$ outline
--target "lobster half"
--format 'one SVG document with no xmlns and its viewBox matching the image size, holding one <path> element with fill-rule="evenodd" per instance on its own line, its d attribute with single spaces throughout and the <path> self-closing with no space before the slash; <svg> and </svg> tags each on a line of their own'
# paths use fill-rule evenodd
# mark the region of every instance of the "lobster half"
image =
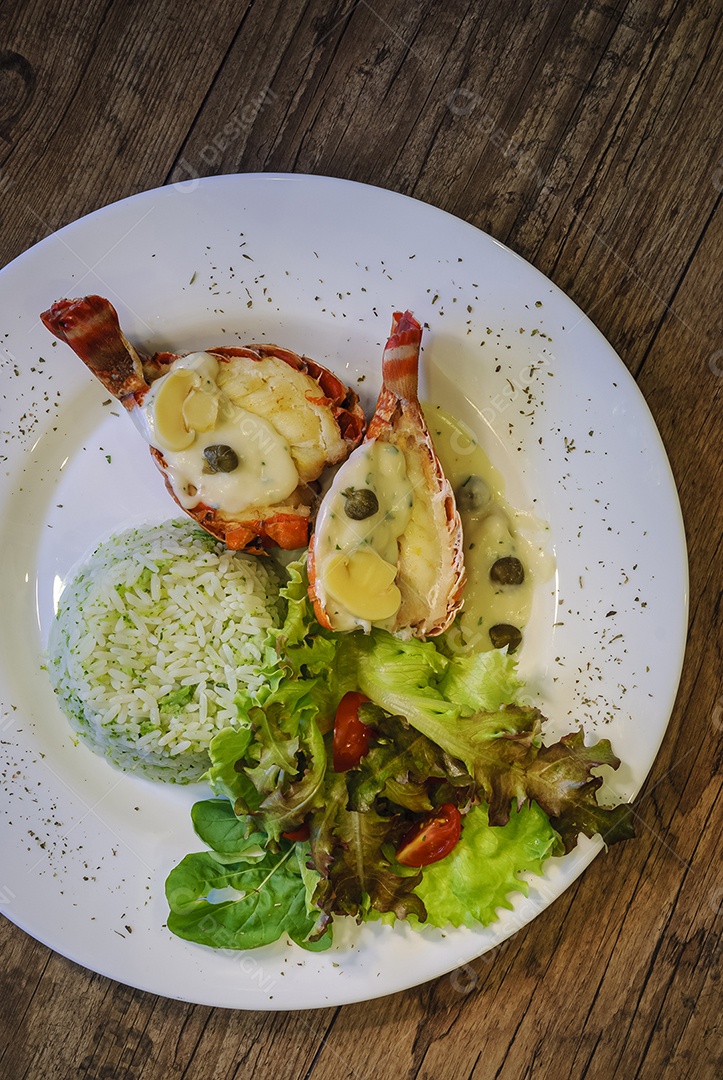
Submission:
<svg viewBox="0 0 723 1080">
<path fill-rule="evenodd" d="M 318 621 L 327 629 L 342 630 L 381 628 L 403 637 L 436 636 L 448 628 L 461 607 L 465 580 L 462 528 L 451 485 L 444 475 L 418 400 L 418 370 L 422 331 L 419 323 L 409 311 L 395 313 L 382 360 L 383 385 L 363 442 L 339 469 L 319 509 L 308 558 L 309 592 Z"/>
<path fill-rule="evenodd" d="M 157 353 L 148 357 L 138 353 L 122 332 L 116 310 L 107 299 L 94 295 L 76 299 L 60 299 L 39 317 L 50 332 L 70 346 L 106 389 L 124 405 L 146 440 L 171 496 L 186 513 L 231 549 L 260 553 L 272 546 L 293 550 L 307 545 L 319 499 L 315 484 L 326 468 L 343 462 L 363 438 L 365 421 L 357 394 L 325 367 L 306 357 L 272 344 L 212 348 L 204 352 L 187 354 Z"/>
</svg>

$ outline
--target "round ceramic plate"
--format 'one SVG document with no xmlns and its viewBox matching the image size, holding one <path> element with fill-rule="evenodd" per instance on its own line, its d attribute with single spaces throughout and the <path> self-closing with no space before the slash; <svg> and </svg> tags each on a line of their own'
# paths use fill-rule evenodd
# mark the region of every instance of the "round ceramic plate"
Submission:
<svg viewBox="0 0 723 1080">
<path fill-rule="evenodd" d="M 146 353 L 271 340 L 318 359 L 359 390 L 369 410 L 379 387 L 381 351 L 394 309 L 410 308 L 425 325 L 422 396 L 454 413 L 474 434 L 505 478 L 510 503 L 547 524 L 557 573 L 538 589 L 520 661 L 531 692 L 550 720 L 546 734 L 556 737 L 582 724 L 588 741 L 607 736 L 624 764 L 602 787 L 603 801 L 634 797 L 652 765 L 672 709 L 684 650 L 687 580 L 684 538 L 676 492 L 664 450 L 645 403 L 621 361 L 585 316 L 537 270 L 474 227 L 422 203 L 380 189 L 315 176 L 238 175 L 216 177 L 146 192 L 96 212 L 50 236 L 0 272 L 0 359 L 3 375 L 1 508 L 0 741 L 3 785 L 1 911 L 36 938 L 89 969 L 160 995 L 211 1005 L 253 1009 L 287 1009 L 341 1004 L 397 991 L 448 972 L 498 945 L 558 897 L 602 847 L 586 839 L 565 859 L 552 859 L 493 927 L 446 932 L 397 926 L 339 926 L 332 950 L 311 955 L 286 942 L 248 953 L 216 951 L 177 939 L 166 930 L 165 876 L 184 854 L 202 847 L 192 830 L 188 809 L 207 789 L 165 786 L 119 772 L 73 739 L 43 671 L 43 653 L 58 594 L 69 574 L 100 540 L 129 525 L 175 517 L 178 512 L 128 418 L 65 346 L 52 340 L 37 316 L 59 297 L 99 293 L 113 301 L 127 336 Z"/>
</svg>

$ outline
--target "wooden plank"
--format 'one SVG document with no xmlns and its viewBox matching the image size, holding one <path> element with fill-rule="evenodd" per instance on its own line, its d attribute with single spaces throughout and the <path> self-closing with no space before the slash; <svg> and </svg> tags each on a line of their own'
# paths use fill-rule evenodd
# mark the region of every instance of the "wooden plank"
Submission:
<svg viewBox="0 0 723 1080">
<path fill-rule="evenodd" d="M 203 101 L 244 14 L 244 7 L 229 0 L 202 6 L 163 0 L 148 7 L 50 0 L 46 3 L 12 5 L 4 20 L 3 47 L 23 57 L 36 74 L 33 100 L 9 131 L 11 150 L 2 164 L 4 183 L 16 191 L 15 214 L 2 218 L 2 263 L 64 224 L 107 203 L 163 183 L 183 137 Z"/>
</svg>

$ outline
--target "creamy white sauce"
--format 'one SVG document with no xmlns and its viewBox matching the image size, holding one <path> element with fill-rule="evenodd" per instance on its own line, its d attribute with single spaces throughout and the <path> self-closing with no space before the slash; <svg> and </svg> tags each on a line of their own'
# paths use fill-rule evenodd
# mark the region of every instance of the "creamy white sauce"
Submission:
<svg viewBox="0 0 723 1080">
<path fill-rule="evenodd" d="M 469 429 L 461 426 L 438 406 L 426 404 L 424 410 L 437 454 L 456 495 L 461 486 L 473 476 L 482 480 L 483 498 L 475 509 L 465 509 L 463 500 L 457 499 L 463 528 L 465 565 L 467 576 L 463 607 L 457 622 L 449 633 L 455 638 L 453 646 L 466 651 L 485 651 L 494 648 L 488 633 L 491 627 L 502 624 L 511 625 L 523 631 L 530 617 L 535 587 L 554 573 L 555 559 L 544 549 L 547 527 L 530 515 L 522 514 L 509 506 L 504 495 L 504 481 L 478 444 L 470 441 Z M 496 560 L 506 556 L 518 558 L 524 569 L 524 581 L 518 585 L 501 585 L 491 580 L 490 571 Z"/>
<path fill-rule="evenodd" d="M 317 592 L 334 629 L 349 630 L 360 627 L 369 630 L 371 625 L 391 627 L 401 601 L 399 596 L 394 606 L 389 594 L 389 580 L 393 582 L 397 568 L 399 552 L 398 540 L 409 522 L 414 504 L 412 487 L 408 477 L 404 454 L 393 445 L 371 439 L 355 450 L 337 473 L 322 506 L 316 524 L 314 550 Z M 377 497 L 378 511 L 359 521 L 346 514 L 346 493 L 352 489 L 372 491 Z M 381 560 L 389 569 L 385 571 L 377 560 Z"/>
<path fill-rule="evenodd" d="M 299 484 L 299 476 L 288 444 L 269 421 L 236 405 L 217 385 L 219 360 L 206 352 L 190 354 L 175 360 L 165 375 L 153 382 L 142 406 L 147 438 L 163 455 L 168 467 L 167 475 L 181 506 L 188 510 L 201 503 L 229 514 L 238 514 L 249 508 L 276 505 L 289 497 Z M 180 450 L 171 449 L 161 433 L 156 408 L 165 380 L 173 377 L 174 372 L 185 369 L 195 372 L 194 388 L 215 400 L 217 411 L 215 422 L 209 430 L 194 432 L 190 445 Z M 212 445 L 227 445 L 237 454 L 238 466 L 230 472 L 211 472 L 203 450 Z"/>
</svg>

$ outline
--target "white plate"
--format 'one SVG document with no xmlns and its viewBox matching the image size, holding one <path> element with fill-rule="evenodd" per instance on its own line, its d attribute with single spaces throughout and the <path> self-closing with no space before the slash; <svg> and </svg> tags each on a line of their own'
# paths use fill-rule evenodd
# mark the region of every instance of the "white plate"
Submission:
<svg viewBox="0 0 723 1080">
<path fill-rule="evenodd" d="M 567 858 L 553 861 L 491 929 L 415 933 L 405 926 L 338 927 L 334 949 L 314 956 L 284 943 L 249 953 L 217 952 L 176 939 L 165 928 L 164 878 L 183 854 L 202 847 L 192 831 L 188 809 L 205 788 L 176 788 L 121 774 L 73 740 L 40 666 L 58 585 L 102 537 L 129 524 L 177 516 L 151 459 L 126 417 L 65 346 L 54 343 L 37 316 L 57 298 L 100 292 L 117 306 L 126 334 L 145 350 L 182 350 L 270 339 L 324 362 L 362 391 L 365 406 L 374 404 L 382 349 L 393 309 L 409 307 L 427 326 L 423 359 L 426 394 L 468 423 L 507 478 L 509 499 L 550 523 L 558 577 L 539 590 L 521 659 L 554 735 L 583 723 L 588 740 L 607 736 L 625 763 L 602 793 L 631 799 L 642 785 L 663 737 L 677 689 L 686 630 L 687 578 L 684 536 L 675 488 L 657 431 L 637 387 L 611 348 L 575 305 L 530 265 L 473 227 L 423 203 L 379 189 L 315 176 L 240 175 L 216 177 L 146 192 L 101 210 L 49 237 L 0 272 L 0 323 L 2 466 L 0 497 L 2 622 L 0 626 L 1 770 L 3 785 L 1 906 L 6 915 L 33 936 L 86 967 L 151 992 L 204 1004 L 251 1009 L 293 1009 L 344 1003 L 390 993 L 438 976 L 495 947 L 559 896 L 598 852 L 600 844 L 586 840 Z"/>
</svg>

